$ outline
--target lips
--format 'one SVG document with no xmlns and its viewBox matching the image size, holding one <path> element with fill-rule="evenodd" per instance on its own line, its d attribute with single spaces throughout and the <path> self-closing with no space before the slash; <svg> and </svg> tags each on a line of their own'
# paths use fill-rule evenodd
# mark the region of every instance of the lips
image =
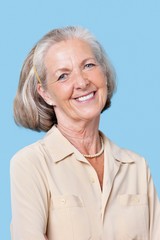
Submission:
<svg viewBox="0 0 160 240">
<path fill-rule="evenodd" d="M 88 94 L 80 97 L 76 98 L 77 101 L 82 102 L 89 100 L 93 98 L 95 94 L 95 92 L 92 92 Z"/>
</svg>

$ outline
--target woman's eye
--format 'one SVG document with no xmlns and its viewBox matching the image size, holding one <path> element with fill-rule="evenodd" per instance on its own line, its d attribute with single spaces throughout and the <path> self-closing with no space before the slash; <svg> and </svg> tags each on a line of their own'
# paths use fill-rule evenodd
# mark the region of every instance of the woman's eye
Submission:
<svg viewBox="0 0 160 240">
<path fill-rule="evenodd" d="M 93 63 L 87 63 L 89 64 L 85 64 L 85 68 L 91 68 L 95 66 L 95 64 Z"/>
<path fill-rule="evenodd" d="M 66 73 L 61 74 L 58 78 L 58 80 L 65 80 L 67 78 L 68 74 Z"/>
</svg>

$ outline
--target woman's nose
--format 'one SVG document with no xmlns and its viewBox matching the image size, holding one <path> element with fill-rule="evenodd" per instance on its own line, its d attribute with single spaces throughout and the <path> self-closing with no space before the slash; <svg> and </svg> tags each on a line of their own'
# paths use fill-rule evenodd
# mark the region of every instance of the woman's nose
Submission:
<svg viewBox="0 0 160 240">
<path fill-rule="evenodd" d="M 76 78 L 74 80 L 75 84 L 75 88 L 80 89 L 85 89 L 89 84 L 89 80 L 87 76 L 87 74 L 82 71 L 78 71 L 78 73 L 77 71 L 74 77 Z"/>
</svg>

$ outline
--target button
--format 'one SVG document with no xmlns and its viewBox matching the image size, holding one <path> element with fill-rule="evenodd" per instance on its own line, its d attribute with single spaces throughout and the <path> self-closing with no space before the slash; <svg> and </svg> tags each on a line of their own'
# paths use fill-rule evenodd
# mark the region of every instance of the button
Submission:
<svg viewBox="0 0 160 240">
<path fill-rule="evenodd" d="M 137 196 L 133 196 L 132 199 L 132 203 L 137 204 L 135 203 L 139 203 L 139 197 Z"/>
<path fill-rule="evenodd" d="M 92 176 L 91 179 L 91 183 L 95 183 L 95 180 Z"/>
<path fill-rule="evenodd" d="M 65 204 L 66 203 L 66 199 L 62 198 L 61 201 L 62 204 Z"/>
</svg>

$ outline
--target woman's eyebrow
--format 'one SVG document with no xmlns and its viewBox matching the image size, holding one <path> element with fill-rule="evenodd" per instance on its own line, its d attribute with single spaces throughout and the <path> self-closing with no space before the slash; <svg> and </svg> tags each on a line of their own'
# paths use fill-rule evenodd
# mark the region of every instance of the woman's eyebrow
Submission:
<svg viewBox="0 0 160 240">
<path fill-rule="evenodd" d="M 95 61 L 96 61 L 96 59 L 92 57 L 90 57 L 85 59 L 80 63 L 83 64 L 88 61 L 90 60 Z"/>
<path fill-rule="evenodd" d="M 65 67 L 61 67 L 57 69 L 53 72 L 52 76 L 53 75 L 56 75 L 60 72 L 68 72 L 69 70 L 69 68 Z"/>
<path fill-rule="evenodd" d="M 96 65 L 97 62 L 95 58 L 91 57 L 85 59 L 80 63 L 80 67 L 84 65 L 85 63 L 86 65 L 86 62 L 92 61 L 93 64 L 93 61 Z"/>
</svg>

